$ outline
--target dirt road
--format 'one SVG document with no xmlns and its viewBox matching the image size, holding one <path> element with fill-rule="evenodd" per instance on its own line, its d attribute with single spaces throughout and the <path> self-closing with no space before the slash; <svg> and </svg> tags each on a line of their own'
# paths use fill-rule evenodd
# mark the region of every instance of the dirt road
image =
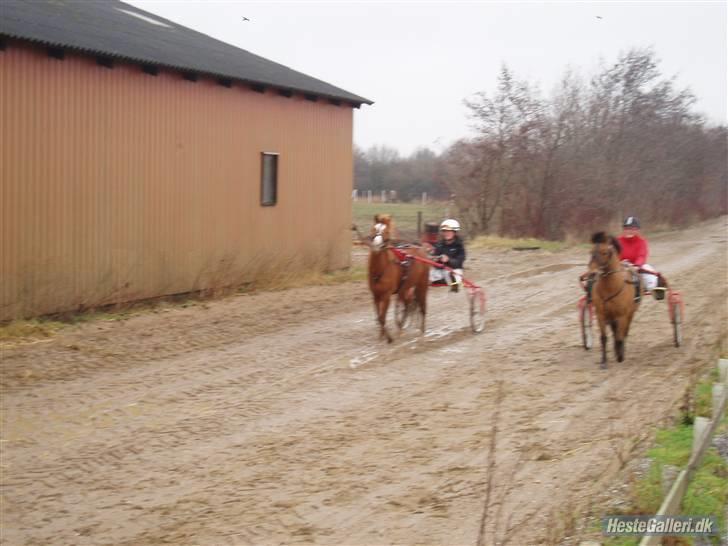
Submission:
<svg viewBox="0 0 728 546">
<path fill-rule="evenodd" d="M 581 349 L 576 321 L 577 277 L 586 261 L 586 250 L 475 253 L 468 263 L 470 275 L 482 281 L 490 297 L 486 332 L 475 336 L 468 331 L 464 295 L 432 290 L 428 330 L 424 338 L 408 331 L 390 346 L 377 340 L 373 309 L 364 282 L 257 294 L 139 315 L 120 322 L 93 322 L 65 330 L 51 341 L 2 349 L 2 529 L 5 544 L 438 544 L 476 544 L 489 481 L 491 489 L 485 543 L 533 544 L 558 542 L 571 521 L 586 510 L 595 493 L 608 485 L 652 427 L 674 412 L 694 374 L 714 364 L 716 342 L 727 333 L 727 233 L 724 219 L 653 238 L 651 262 L 685 293 L 687 318 L 684 347 L 674 348 L 665 303 L 648 299 L 639 311 L 627 344 L 627 362 L 617 365 L 610 348 L 610 370 L 598 370 L 598 352 Z M 488 450 L 495 445 L 495 470 L 488 472 Z"/>
</svg>

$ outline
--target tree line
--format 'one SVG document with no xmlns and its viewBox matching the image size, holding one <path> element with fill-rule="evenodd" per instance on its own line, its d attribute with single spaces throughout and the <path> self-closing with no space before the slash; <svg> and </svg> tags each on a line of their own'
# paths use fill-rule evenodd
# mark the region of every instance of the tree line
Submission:
<svg viewBox="0 0 728 546">
<path fill-rule="evenodd" d="M 712 126 L 694 111 L 695 97 L 686 89 L 676 89 L 673 79 L 662 76 L 656 56 L 650 49 L 635 49 L 621 55 L 613 65 L 603 66 L 589 79 L 568 70 L 550 96 L 544 97 L 536 85 L 519 79 L 505 66 L 501 68 L 495 93 L 482 92 L 465 102 L 473 122 L 474 136 L 457 141 L 439 155 L 425 148 L 403 159 L 392 149 L 377 147 L 355 153 L 355 187 L 365 190 L 394 189 L 405 199 L 417 198 L 423 190 L 437 197 L 452 198 L 469 233 L 486 233 L 559 239 L 567 233 L 584 233 L 627 215 L 638 215 L 646 225 L 682 225 L 728 213 L 728 130 L 725 125 Z"/>
<path fill-rule="evenodd" d="M 447 199 L 450 195 L 448 188 L 441 182 L 440 156 L 428 148 L 420 148 L 407 157 L 402 157 L 396 149 L 385 146 L 374 146 L 366 150 L 354 147 L 354 187 L 361 192 L 371 191 L 375 195 L 382 191 L 396 191 L 399 200 L 408 201 L 421 198 L 422 193 L 427 193 L 429 197 L 437 199 Z"/>
</svg>

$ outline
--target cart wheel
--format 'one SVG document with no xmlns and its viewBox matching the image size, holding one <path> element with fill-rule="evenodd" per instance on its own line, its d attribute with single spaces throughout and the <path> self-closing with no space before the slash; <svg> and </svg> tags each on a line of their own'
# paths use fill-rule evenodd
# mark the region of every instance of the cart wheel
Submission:
<svg viewBox="0 0 728 546">
<path fill-rule="evenodd" d="M 485 322 L 485 312 L 486 308 L 485 301 L 485 294 L 481 289 L 477 288 L 478 289 L 469 290 L 468 294 L 469 304 L 470 322 L 473 333 L 479 333 L 484 330 Z"/>
<path fill-rule="evenodd" d="M 579 317 L 582 339 L 582 345 L 587 351 L 593 347 L 592 316 L 588 305 L 585 301 L 584 304 L 580 305 L 579 312 L 580 317 Z"/>
<path fill-rule="evenodd" d="M 411 323 L 411 313 L 406 309 L 406 305 L 397 297 L 395 301 L 394 309 L 395 321 L 396 324 L 399 329 L 402 330 L 406 329 Z"/>
<path fill-rule="evenodd" d="M 674 338 L 674 343 L 675 347 L 679 347 L 682 343 L 682 311 L 681 306 L 679 302 L 671 302 L 672 308 L 672 319 Z"/>
</svg>

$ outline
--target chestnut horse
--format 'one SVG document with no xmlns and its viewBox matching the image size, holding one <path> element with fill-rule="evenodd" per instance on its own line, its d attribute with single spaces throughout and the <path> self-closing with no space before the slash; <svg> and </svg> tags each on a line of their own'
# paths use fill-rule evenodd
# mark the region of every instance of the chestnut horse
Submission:
<svg viewBox="0 0 728 546">
<path fill-rule="evenodd" d="M 421 315 L 421 332 L 425 331 L 426 300 L 429 283 L 429 265 L 405 256 L 416 255 L 427 257 L 422 249 L 415 247 L 394 249 L 392 245 L 394 230 L 394 223 L 390 215 L 380 214 L 375 216 L 368 240 L 368 245 L 370 249 L 368 269 L 369 286 L 374 299 L 375 310 L 380 327 L 380 337 L 385 337 L 390 344 L 393 339 L 386 327 L 386 318 L 391 296 L 396 293 L 404 309 L 397 326 L 401 328 L 408 314 L 419 308 Z"/>
<path fill-rule="evenodd" d="M 607 324 L 611 328 L 614 339 L 614 347 L 618 362 L 624 361 L 625 343 L 634 314 L 639 306 L 639 301 L 636 296 L 641 288 L 640 284 L 634 285 L 632 271 L 623 265 L 620 260 L 621 247 L 617 239 L 602 232 L 592 235 L 593 247 L 589 266 L 597 277 L 592 290 L 592 299 L 596 313 L 601 334 L 601 343 L 602 351 L 601 368 L 605 370 L 607 366 L 606 347 L 607 336 L 606 331 Z"/>
</svg>

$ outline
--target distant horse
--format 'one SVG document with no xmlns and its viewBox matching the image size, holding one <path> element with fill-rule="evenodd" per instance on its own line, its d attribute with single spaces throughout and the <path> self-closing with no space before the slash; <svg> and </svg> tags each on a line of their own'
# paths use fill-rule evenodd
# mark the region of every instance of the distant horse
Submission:
<svg viewBox="0 0 728 546">
<path fill-rule="evenodd" d="M 426 298 L 429 285 L 429 265 L 415 260 L 409 256 L 415 255 L 426 256 L 423 250 L 417 247 L 393 248 L 392 241 L 394 230 L 394 223 L 390 215 L 379 214 L 375 216 L 368 240 L 368 245 L 370 249 L 368 269 L 369 286 L 374 298 L 375 309 L 380 327 L 380 337 L 385 337 L 390 344 L 393 340 L 386 327 L 386 317 L 391 295 L 397 294 L 403 309 L 402 315 L 397 322 L 400 329 L 406 320 L 408 314 L 419 308 L 421 315 L 421 330 L 424 334 L 427 302 Z"/>
<path fill-rule="evenodd" d="M 601 368 L 605 370 L 607 366 L 606 347 L 607 338 L 606 331 L 607 324 L 611 328 L 614 339 L 614 347 L 618 362 L 624 361 L 625 342 L 633 316 L 639 305 L 639 301 L 636 297 L 641 289 L 638 276 L 636 283 L 633 279 L 633 273 L 620 262 L 621 247 L 617 239 L 602 232 L 592 235 L 593 248 L 589 265 L 596 275 L 596 281 L 592 290 L 592 299 L 596 313 L 601 334 L 601 343 L 602 351 Z"/>
</svg>

